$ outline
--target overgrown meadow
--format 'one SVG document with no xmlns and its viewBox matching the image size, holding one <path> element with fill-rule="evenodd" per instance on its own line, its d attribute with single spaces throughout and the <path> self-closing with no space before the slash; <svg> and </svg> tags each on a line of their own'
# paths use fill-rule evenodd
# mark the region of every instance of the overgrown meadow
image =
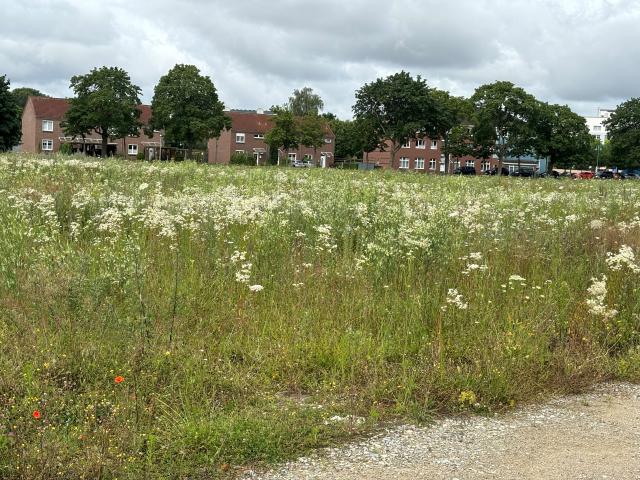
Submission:
<svg viewBox="0 0 640 480">
<path fill-rule="evenodd" d="M 576 390 L 606 378 L 640 380 L 640 182 L 445 177 L 392 173 L 99 161 L 77 158 L 0 155 L 0 478 L 213 478 L 237 474 L 243 466 L 264 465 L 365 432 L 387 421 L 424 421 L 437 412 L 485 412 L 510 408 L 542 392 Z"/>
</svg>

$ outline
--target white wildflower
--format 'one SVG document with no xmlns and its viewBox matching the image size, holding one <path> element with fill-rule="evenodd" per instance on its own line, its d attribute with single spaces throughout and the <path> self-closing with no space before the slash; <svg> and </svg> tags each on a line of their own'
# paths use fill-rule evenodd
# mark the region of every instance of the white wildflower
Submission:
<svg viewBox="0 0 640 480">
<path fill-rule="evenodd" d="M 259 292 L 263 290 L 265 288 L 261 285 L 257 284 L 255 285 L 251 285 L 248 287 L 251 292 Z"/>
</svg>

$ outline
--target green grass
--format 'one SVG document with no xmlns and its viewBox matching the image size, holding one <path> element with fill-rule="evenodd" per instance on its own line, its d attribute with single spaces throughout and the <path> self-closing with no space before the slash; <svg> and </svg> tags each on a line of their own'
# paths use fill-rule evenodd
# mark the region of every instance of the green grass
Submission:
<svg viewBox="0 0 640 480">
<path fill-rule="evenodd" d="M 382 172 L 332 171 L 145 163 L 3 155 L 0 162 L 0 478 L 211 478 L 231 476 L 243 466 L 266 465 L 359 435 L 387 421 L 424 421 L 436 412 L 485 412 L 509 408 L 542 392 L 576 391 L 603 379 L 640 380 L 640 306 L 638 261 L 627 256 L 620 269 L 606 260 L 626 245 L 640 254 L 640 182 L 443 177 Z M 589 287 L 604 274 L 607 278 L 602 308 L 618 310 L 611 318 L 593 312 Z M 353 415 L 364 421 L 332 420 Z"/>
</svg>

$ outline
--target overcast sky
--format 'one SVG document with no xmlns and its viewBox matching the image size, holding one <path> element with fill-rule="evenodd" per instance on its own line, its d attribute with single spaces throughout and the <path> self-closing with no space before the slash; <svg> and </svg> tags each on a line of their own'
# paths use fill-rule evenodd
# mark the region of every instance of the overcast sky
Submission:
<svg viewBox="0 0 640 480">
<path fill-rule="evenodd" d="M 129 0 L 0 0 L 0 74 L 7 74 L 13 87 L 32 86 L 52 96 L 71 96 L 68 86 L 70 77 L 103 65 L 123 67 L 143 92 L 143 102 L 150 103 L 157 80 L 177 63 L 193 63 L 212 79 L 226 108 L 265 108 L 285 102 L 294 88 L 310 86 L 325 100 L 325 110 L 349 119 L 355 91 L 363 84 L 403 69 L 426 78 L 429 84 L 459 95 L 470 96 L 477 86 L 497 80 L 510 80 L 545 101 L 569 104 L 577 113 L 593 115 L 598 107 L 614 107 L 627 98 L 640 96 L 640 0 L 451 0 L 447 2 L 431 0 L 234 0 L 143 1 Z"/>
</svg>

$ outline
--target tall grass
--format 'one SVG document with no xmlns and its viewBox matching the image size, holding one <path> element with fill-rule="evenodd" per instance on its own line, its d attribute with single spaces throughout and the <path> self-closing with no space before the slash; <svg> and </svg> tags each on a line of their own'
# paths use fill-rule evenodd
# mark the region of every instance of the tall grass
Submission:
<svg viewBox="0 0 640 480">
<path fill-rule="evenodd" d="M 506 408 L 546 391 L 572 391 L 607 378 L 640 379 L 640 285 L 635 253 L 640 252 L 640 183 L 445 177 L 386 173 L 227 167 L 186 164 L 147 164 L 5 155 L 0 163 L 0 478 L 209 478 L 232 475 L 240 466 L 272 462 L 364 432 L 386 420 L 423 421 L 435 412 L 468 410 L 482 412 Z"/>
</svg>

